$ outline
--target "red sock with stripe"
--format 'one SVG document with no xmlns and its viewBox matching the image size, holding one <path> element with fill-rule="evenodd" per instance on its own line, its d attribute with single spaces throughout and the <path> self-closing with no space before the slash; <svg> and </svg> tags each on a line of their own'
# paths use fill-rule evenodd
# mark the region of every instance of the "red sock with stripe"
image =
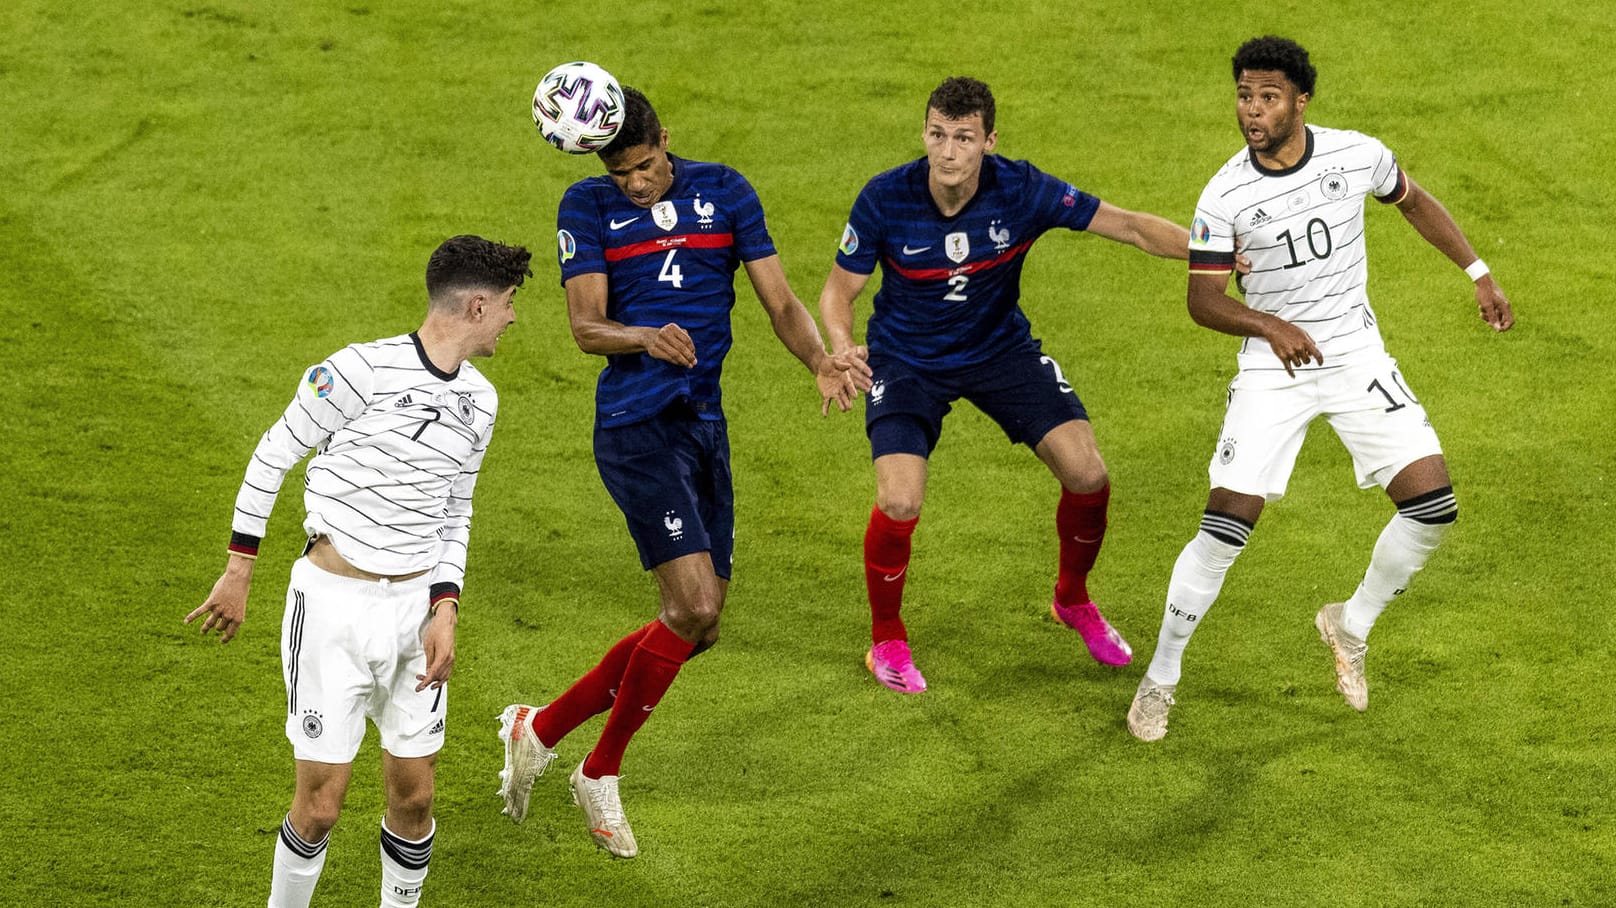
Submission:
<svg viewBox="0 0 1616 908">
<path fill-rule="evenodd" d="M 872 620 L 872 643 L 880 643 L 890 639 L 907 640 L 906 628 L 899 616 L 911 551 L 912 536 L 919 518 L 903 521 L 894 520 L 875 506 L 872 510 L 864 541 L 864 557 L 867 588 Z"/>
<path fill-rule="evenodd" d="M 1108 484 L 1098 490 L 1088 493 L 1075 493 L 1063 488 L 1056 515 L 1059 538 L 1059 558 L 1058 575 L 1055 591 L 1055 601 L 1064 606 L 1078 605 L 1091 600 L 1085 581 L 1093 567 L 1102 543 L 1107 523 L 1107 512 L 1110 488 Z"/>
<path fill-rule="evenodd" d="M 553 748 L 567 734 L 590 718 L 612 708 L 614 697 L 636 646 L 651 628 L 660 622 L 654 621 L 626 635 L 612 647 L 599 663 L 544 709 L 536 712 L 532 720 L 533 732 L 545 746 Z"/>
<path fill-rule="evenodd" d="M 681 638 L 659 620 L 651 623 L 628 660 L 616 698 L 598 743 L 584 762 L 583 774 L 590 779 L 619 775 L 621 761 L 628 742 L 649 717 L 696 646 Z"/>
</svg>

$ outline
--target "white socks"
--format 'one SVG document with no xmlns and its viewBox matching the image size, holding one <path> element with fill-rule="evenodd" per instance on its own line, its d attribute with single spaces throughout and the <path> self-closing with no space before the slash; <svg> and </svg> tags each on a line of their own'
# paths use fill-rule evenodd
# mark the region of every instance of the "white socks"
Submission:
<svg viewBox="0 0 1616 908">
<path fill-rule="evenodd" d="M 413 908 L 418 905 L 424 880 L 427 876 L 436 824 L 434 819 L 431 829 L 423 839 L 412 841 L 398 836 L 388 828 L 384 816 L 381 827 L 380 844 L 382 872 L 381 897 L 381 908 Z"/>
<path fill-rule="evenodd" d="M 1172 574 L 1158 644 L 1146 674 L 1159 685 L 1176 685 L 1180 679 L 1182 654 L 1191 635 L 1217 597 L 1228 571 L 1243 548 L 1253 526 L 1233 516 L 1209 511 L 1203 517 L 1200 532 L 1186 545 L 1176 562 Z"/>
<path fill-rule="evenodd" d="M 1249 538 L 1253 526 L 1232 515 L 1208 510 L 1203 516 L 1199 533 L 1185 547 L 1174 565 L 1157 647 L 1146 675 L 1159 685 L 1176 685 L 1180 679 L 1182 654 L 1194 630 L 1218 596 L 1227 573 Z M 1361 640 L 1366 638 L 1376 619 L 1393 597 L 1403 592 L 1442 540 L 1457 517 L 1457 503 L 1450 485 L 1398 503 L 1398 509 L 1378 538 L 1365 578 L 1343 609 L 1342 629 Z"/>
<path fill-rule="evenodd" d="M 326 856 L 329 835 L 315 843 L 306 842 L 294 829 L 288 816 L 283 822 L 277 842 L 274 859 L 271 889 L 267 908 L 307 908 L 322 871 Z"/>
<path fill-rule="evenodd" d="M 1414 575 L 1421 570 L 1431 553 L 1436 549 L 1456 518 L 1456 503 L 1450 486 L 1430 494 L 1401 504 L 1378 538 L 1364 579 L 1343 609 L 1342 626 L 1349 634 L 1365 640 L 1374 623 L 1391 599 L 1405 591 Z"/>
</svg>

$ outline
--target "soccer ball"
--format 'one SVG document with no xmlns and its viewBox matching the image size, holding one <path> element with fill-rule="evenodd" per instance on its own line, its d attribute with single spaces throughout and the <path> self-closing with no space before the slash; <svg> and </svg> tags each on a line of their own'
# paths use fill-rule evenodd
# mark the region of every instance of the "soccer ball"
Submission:
<svg viewBox="0 0 1616 908">
<path fill-rule="evenodd" d="M 533 97 L 533 119 L 541 135 L 556 148 L 572 154 L 585 154 L 599 151 L 613 140 L 622 126 L 625 115 L 624 97 L 620 84 L 612 75 L 598 65 L 588 62 L 571 62 L 555 67 L 540 80 Z"/>
</svg>

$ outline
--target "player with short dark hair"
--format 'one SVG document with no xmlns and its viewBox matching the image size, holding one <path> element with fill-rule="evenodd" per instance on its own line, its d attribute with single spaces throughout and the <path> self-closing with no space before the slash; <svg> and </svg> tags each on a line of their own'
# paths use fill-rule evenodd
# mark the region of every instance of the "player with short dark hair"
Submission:
<svg viewBox="0 0 1616 908">
<path fill-rule="evenodd" d="M 368 718 L 380 731 L 387 808 L 380 827 L 383 908 L 417 905 L 432 853 L 434 764 L 443 739 L 460 592 L 464 577 L 474 486 L 493 431 L 498 402 L 494 388 L 467 359 L 493 355 L 503 332 L 514 322 L 513 295 L 530 274 L 528 250 L 459 235 L 439 245 L 427 265 L 428 311 L 417 332 L 346 347 L 308 370 L 291 404 L 257 444 L 236 500 L 227 567 L 203 604 L 185 617 L 228 643 L 242 627 L 255 557 L 286 474 L 313 449 L 305 481 L 307 547 L 292 569 L 280 641 L 288 701 L 285 731 L 295 755 L 296 789 L 277 841 L 269 901 L 271 908 L 307 907 L 323 868 L 329 834 L 339 815 Z"/>
<path fill-rule="evenodd" d="M 960 397 L 970 401 L 1001 426 L 1012 443 L 1025 444 L 1045 463 L 1062 485 L 1055 519 L 1061 550 L 1051 609 L 1058 621 L 1079 631 L 1093 659 L 1118 666 L 1132 658 L 1127 644 L 1101 615 L 1086 586 L 1105 531 L 1110 484 L 1086 411 L 1055 359 L 1044 353 L 1019 305 L 1021 267 L 1032 242 L 1051 228 L 1085 231 L 1167 258 L 1186 258 L 1187 231 L 1162 218 L 1116 207 L 1024 163 L 991 154 L 996 144 L 993 93 L 979 80 L 955 76 L 943 82 L 928 99 L 923 132 L 926 156 L 874 177 L 858 195 L 819 305 L 834 351 L 867 359 L 872 372 L 865 410 L 878 489 L 864 540 L 865 575 L 872 617 L 872 645 L 865 662 L 880 683 L 901 693 L 925 691 L 926 681 L 915 667 L 900 612 L 914 532 L 924 496 L 929 455 L 939 440 L 944 416 Z M 867 328 L 867 347 L 856 345 L 853 334 L 853 302 L 878 266 L 884 274 Z"/>
<path fill-rule="evenodd" d="M 735 271 L 743 266 L 780 340 L 815 376 L 825 413 L 833 400 L 845 411 L 855 391 L 847 373 L 863 365 L 826 354 L 814 319 L 790 289 L 755 192 L 741 174 L 724 165 L 685 160 L 668 153 L 669 137 L 643 93 L 625 87 L 627 114 L 623 134 L 599 153 L 608 174 L 574 183 L 562 198 L 558 218 L 559 259 L 573 336 L 582 351 L 607 357 L 597 387 L 594 451 L 602 482 L 625 516 L 644 568 L 654 573 L 660 590 L 659 616 L 617 642 L 594 668 L 544 708 L 513 703 L 500 717 L 506 759 L 500 778 L 505 813 L 522 823 L 535 779 L 548 767 L 561 740 L 590 717 L 610 711 L 598 741 L 571 776 L 572 790 L 596 842 L 616 857 L 634 857 L 639 849 L 623 812 L 618 786 L 624 750 L 688 659 L 714 644 L 732 567 L 735 529 L 728 439 L 720 386 L 721 366 L 730 347 Z"/>
<path fill-rule="evenodd" d="M 1349 600 L 1323 605 L 1313 621 L 1334 659 L 1338 689 L 1353 709 L 1366 710 L 1365 641 L 1376 619 L 1392 598 L 1405 590 L 1457 518 L 1457 505 L 1442 450 L 1428 417 L 1383 342 L 1366 291 L 1365 198 L 1396 206 L 1422 237 L 1469 275 L 1483 321 L 1499 332 L 1514 324 L 1510 303 L 1445 207 L 1404 173 L 1387 147 L 1363 133 L 1307 125 L 1305 121 L 1317 76 L 1305 49 L 1287 39 L 1266 35 L 1243 44 L 1233 58 L 1238 121 L 1247 144 L 1206 184 L 1192 224 L 1187 298 L 1190 315 L 1202 326 L 1243 338 L 1224 422 L 1209 468 L 1211 489 L 1199 532 L 1181 552 L 1172 572 L 1157 649 L 1127 715 L 1132 734 L 1148 742 L 1164 737 L 1189 636 L 1202 622 L 1267 502 L 1282 497 L 1309 423 L 1323 416 L 1350 451 L 1360 488 L 1383 487 L 1397 510 L 1377 540 L 1364 579 Z M 1243 302 L 1225 294 L 1237 246 L 1252 260 Z"/>
</svg>

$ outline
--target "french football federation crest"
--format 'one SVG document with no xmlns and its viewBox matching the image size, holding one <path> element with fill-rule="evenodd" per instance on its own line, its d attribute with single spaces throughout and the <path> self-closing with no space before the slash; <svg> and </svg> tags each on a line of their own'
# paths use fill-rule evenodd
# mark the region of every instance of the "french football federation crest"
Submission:
<svg viewBox="0 0 1616 908">
<path fill-rule="evenodd" d="M 957 263 L 963 263 L 969 254 L 970 249 L 967 234 L 963 232 L 957 232 L 946 235 L 945 240 L 945 251 L 949 259 Z"/>
<path fill-rule="evenodd" d="M 885 383 L 881 380 L 877 380 L 872 385 L 869 391 L 869 398 L 872 405 L 878 405 L 882 402 L 885 391 Z"/>
<path fill-rule="evenodd" d="M 664 525 L 668 532 L 669 540 L 676 541 L 682 539 L 683 533 L 683 520 L 672 511 L 665 513 L 664 521 Z"/>
<path fill-rule="evenodd" d="M 713 215 L 715 211 L 715 206 L 712 202 L 703 203 L 698 194 L 693 203 L 694 212 L 699 216 L 698 224 L 702 226 L 708 226 L 712 224 L 714 220 Z"/>
<path fill-rule="evenodd" d="M 651 211 L 654 222 L 663 230 L 668 231 L 674 227 L 678 220 L 677 213 L 672 202 L 664 201 L 654 205 Z"/>
<path fill-rule="evenodd" d="M 997 226 L 1000 222 L 996 219 L 991 223 L 988 231 L 990 239 L 994 242 L 995 251 L 1002 251 L 1009 248 L 1010 242 L 1010 233 L 1008 228 L 1002 228 Z"/>
</svg>

